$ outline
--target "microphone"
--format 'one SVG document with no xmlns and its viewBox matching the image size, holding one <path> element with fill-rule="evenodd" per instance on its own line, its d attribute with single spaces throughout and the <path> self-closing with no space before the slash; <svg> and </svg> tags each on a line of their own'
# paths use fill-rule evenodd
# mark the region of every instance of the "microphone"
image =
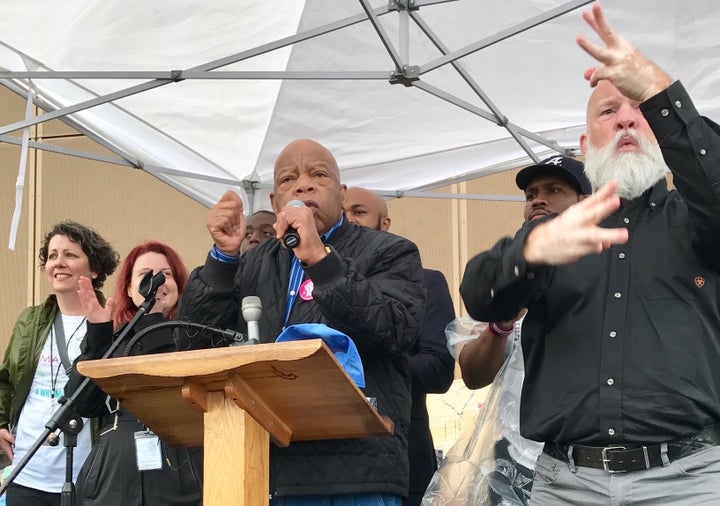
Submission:
<svg viewBox="0 0 720 506">
<path fill-rule="evenodd" d="M 295 248 L 300 242 L 300 238 L 296 230 L 292 227 L 288 227 L 285 232 L 282 240 L 284 245 L 289 249 Z M 298 200 L 292 200 L 286 205 L 289 207 L 305 207 L 305 205 L 302 201 Z"/>
<path fill-rule="evenodd" d="M 156 299 L 155 299 L 157 290 L 165 283 L 165 277 L 163 273 L 159 272 L 153 275 L 153 272 L 149 270 L 146 272 L 138 286 L 138 292 L 144 297 L 144 301 L 140 306 L 142 313 L 146 313 L 150 311 L 155 303 Z"/>
<path fill-rule="evenodd" d="M 157 290 L 165 283 L 165 277 L 163 273 L 159 272 L 155 274 L 150 270 L 146 272 L 138 286 L 138 290 L 139 294 L 146 298 L 155 297 Z"/>
<path fill-rule="evenodd" d="M 241 307 L 242 315 L 247 323 L 248 331 L 248 341 L 252 344 L 256 344 L 260 342 L 259 329 L 259 322 L 262 312 L 262 306 L 260 298 L 256 296 L 247 296 L 242 299 Z M 291 201 L 295 203 L 300 201 Z M 287 231 L 285 236 L 287 238 Z"/>
</svg>

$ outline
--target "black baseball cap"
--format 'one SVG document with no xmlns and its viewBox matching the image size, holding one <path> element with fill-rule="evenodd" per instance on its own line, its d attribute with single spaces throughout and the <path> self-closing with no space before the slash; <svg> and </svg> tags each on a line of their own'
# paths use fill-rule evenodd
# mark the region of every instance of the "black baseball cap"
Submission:
<svg viewBox="0 0 720 506">
<path fill-rule="evenodd" d="M 591 185 L 584 172 L 584 166 L 582 162 L 569 157 L 557 155 L 546 159 L 535 165 L 530 166 L 523 169 L 516 175 L 516 184 L 523 191 L 536 176 L 543 174 L 551 174 L 556 175 L 566 180 L 572 185 L 574 189 L 584 195 L 590 195 L 592 191 Z"/>
</svg>

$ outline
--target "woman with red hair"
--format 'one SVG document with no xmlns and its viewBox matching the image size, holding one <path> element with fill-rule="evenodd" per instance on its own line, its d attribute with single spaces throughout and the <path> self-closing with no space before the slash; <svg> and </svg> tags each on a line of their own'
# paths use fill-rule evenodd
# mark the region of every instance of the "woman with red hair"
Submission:
<svg viewBox="0 0 720 506">
<path fill-rule="evenodd" d="M 166 446 L 157 436 L 123 408 L 119 401 L 111 398 L 94 385 L 89 385 L 77 399 L 75 412 L 87 417 L 99 417 L 100 429 L 95 446 L 82 467 L 76 485 L 76 505 L 121 504 L 125 506 L 197 505 L 202 504 L 202 448 L 175 448 Z M 129 321 L 135 316 L 145 299 L 139 292 L 138 287 L 145 274 L 163 272 L 166 281 L 157 289 L 155 304 L 135 325 L 113 356 L 136 355 L 176 351 L 177 347 L 172 330 L 164 329 L 149 332 L 128 350 L 126 344 L 141 330 L 158 323 L 175 318 L 178 301 L 188 279 L 188 272 L 178 254 L 167 245 L 157 242 L 147 242 L 134 247 L 127 256 L 120 271 L 114 295 L 102 307 L 92 292 L 90 285 L 81 280 L 78 292 L 87 309 L 88 329 L 78 361 L 102 358 Z M 66 388 L 66 396 L 72 395 L 84 379 L 75 368 Z"/>
</svg>

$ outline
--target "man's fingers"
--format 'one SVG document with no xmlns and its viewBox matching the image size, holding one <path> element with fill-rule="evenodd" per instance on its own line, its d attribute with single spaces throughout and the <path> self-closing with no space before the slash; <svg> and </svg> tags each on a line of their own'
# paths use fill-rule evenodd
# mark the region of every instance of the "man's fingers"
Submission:
<svg viewBox="0 0 720 506">
<path fill-rule="evenodd" d="M 591 8 L 591 12 L 594 23 L 593 28 L 603 41 L 608 44 L 614 40 L 615 36 L 614 32 L 610 24 L 604 14 L 604 11 L 599 3 L 595 3 Z"/>
<path fill-rule="evenodd" d="M 300 207 L 291 207 L 285 206 L 277 215 L 274 227 L 277 233 L 277 238 L 281 240 L 288 227 L 294 227 L 299 233 L 306 228 L 316 230 L 312 209 L 304 206 Z"/>
<path fill-rule="evenodd" d="M 618 209 L 620 205 L 620 198 L 616 195 L 610 195 L 603 200 L 597 203 L 592 209 L 592 214 L 591 223 L 598 224 Z"/>
<path fill-rule="evenodd" d="M 593 242 L 600 244 L 603 249 L 609 249 L 612 245 L 619 244 L 623 244 L 627 242 L 629 238 L 629 234 L 627 228 L 602 228 L 598 227 L 595 231 L 595 237 Z"/>
<path fill-rule="evenodd" d="M 612 214 L 620 206 L 620 199 L 615 193 L 617 186 L 617 182 L 613 180 L 604 185 L 590 196 L 569 208 L 565 213 L 561 214 L 560 219 L 564 227 L 568 222 L 578 220 L 578 224 L 597 224 Z"/>
<path fill-rule="evenodd" d="M 601 200 L 607 198 L 607 197 L 615 194 L 617 190 L 618 184 L 615 179 L 612 179 L 606 183 L 596 191 L 593 194 L 590 198 L 596 198 Z"/>
<path fill-rule="evenodd" d="M 218 202 L 218 204 L 225 203 L 239 203 L 242 207 L 242 200 L 238 194 L 231 190 L 227 190 L 221 197 Z"/>
<path fill-rule="evenodd" d="M 582 11 L 582 16 L 586 23 L 597 33 L 598 31 L 596 20 L 592 11 L 586 10 L 587 11 Z"/>
<path fill-rule="evenodd" d="M 595 44 L 589 41 L 588 39 L 581 35 L 577 35 L 576 40 L 577 44 L 587 53 L 592 57 L 597 60 L 603 63 L 606 63 L 604 59 L 605 57 L 605 51 L 602 47 Z"/>
<path fill-rule="evenodd" d="M 228 190 L 223 195 L 217 203 L 213 206 L 208 214 L 207 226 L 213 238 L 217 240 L 223 236 L 233 237 L 237 237 L 244 234 L 243 225 L 243 207 L 242 200 L 235 192 Z"/>
<path fill-rule="evenodd" d="M 592 6 L 591 11 L 583 11 L 583 18 L 598 35 L 605 44 L 609 46 L 613 45 L 617 42 L 617 38 L 611 26 L 605 16 L 601 6 L 597 3 Z"/>
<path fill-rule="evenodd" d="M 593 87 L 592 82 L 593 75 L 596 71 L 597 67 L 592 67 L 587 69 L 586 69 L 583 74 L 584 79 L 591 82 L 591 86 Z"/>
<path fill-rule="evenodd" d="M 235 192 L 228 190 L 223 195 L 217 203 L 213 207 L 213 213 L 215 217 L 226 220 L 232 224 L 232 222 L 237 221 L 238 216 L 243 214 L 243 205 L 242 200 Z"/>
</svg>

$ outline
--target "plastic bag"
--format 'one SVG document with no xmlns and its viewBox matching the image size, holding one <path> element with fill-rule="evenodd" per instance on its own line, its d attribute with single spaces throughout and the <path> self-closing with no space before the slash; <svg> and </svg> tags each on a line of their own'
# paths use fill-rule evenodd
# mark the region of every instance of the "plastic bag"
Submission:
<svg viewBox="0 0 720 506">
<path fill-rule="evenodd" d="M 449 323 L 446 327 L 445 331 L 448 349 L 453 358 L 457 361 L 463 346 L 469 341 L 478 337 L 487 327 L 487 323 L 477 321 L 467 317 L 458 317 Z"/>
<path fill-rule="evenodd" d="M 522 438 L 519 431 L 519 406 L 524 372 L 520 341 L 520 321 L 511 336 L 510 353 L 494 380 L 486 402 L 478 414 L 475 424 L 468 427 L 448 452 L 433 477 L 423 498 L 422 506 L 459 506 L 524 505 L 528 504 L 535 462 L 542 449 L 543 444 Z M 478 326 L 468 334 L 467 329 L 474 327 L 464 318 L 450 324 L 446 330 L 449 346 L 451 337 L 455 339 L 453 345 L 475 338 Z"/>
</svg>

